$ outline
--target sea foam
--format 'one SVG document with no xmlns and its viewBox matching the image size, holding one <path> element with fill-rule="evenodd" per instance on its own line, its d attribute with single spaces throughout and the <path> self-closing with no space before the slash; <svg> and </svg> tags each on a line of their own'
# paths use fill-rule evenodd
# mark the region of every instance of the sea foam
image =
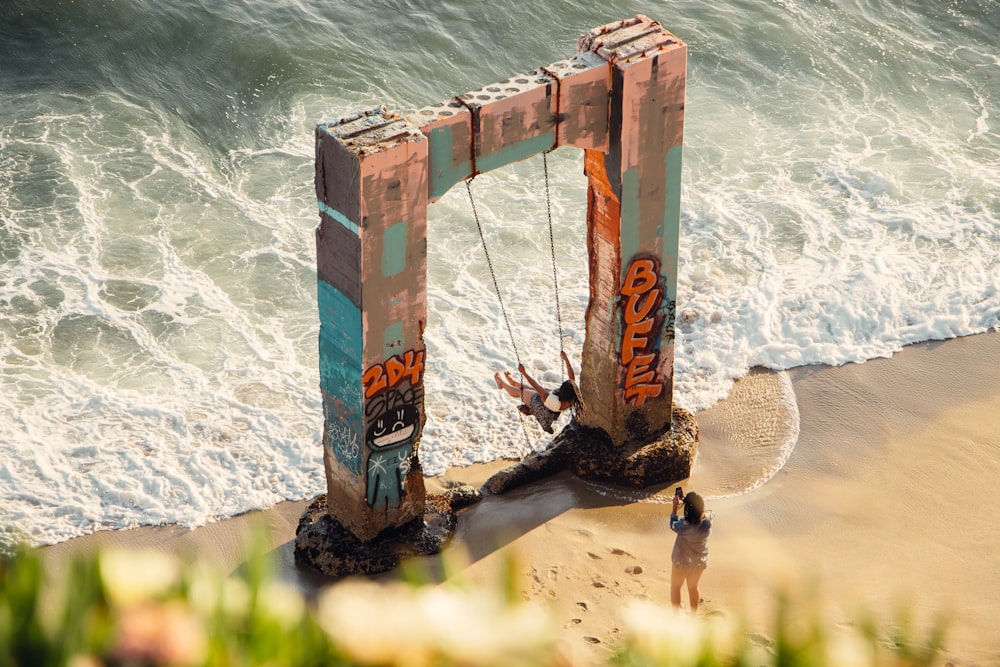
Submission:
<svg viewBox="0 0 1000 667">
<path fill-rule="evenodd" d="M 419 13 L 430 38 L 450 55 L 412 50 L 402 59 L 386 45 L 397 38 L 352 5 L 271 17 L 264 4 L 230 11 L 254 13 L 233 24 L 210 4 L 180 13 L 168 2 L 146 9 L 143 22 L 116 14 L 112 40 L 76 17 L 86 6 L 60 7 L 62 25 L 27 26 L 49 51 L 0 98 L 0 523 L 43 545 L 98 530 L 164 522 L 194 526 L 287 499 L 306 499 L 324 491 L 318 370 L 312 137 L 315 125 L 379 103 L 403 112 L 571 54 L 576 33 L 557 44 L 534 38 L 511 50 L 512 25 L 462 19 L 482 6 L 447 9 L 464 38 L 442 33 L 437 5 Z M 760 5 L 752 15 L 726 3 L 639 3 L 633 8 L 661 20 L 689 43 L 674 393 L 677 404 L 698 412 L 717 404 L 750 369 L 858 362 L 891 355 L 906 344 L 1000 329 L 1000 173 L 994 15 L 972 15 L 975 7 L 926 2 L 915 12 L 884 5 L 858 12 L 852 0 L 815 5 L 790 0 Z M 478 176 L 472 184 L 514 338 L 511 342 L 462 185 L 431 206 L 428 233 L 427 419 L 419 450 L 426 474 L 438 475 L 451 466 L 526 455 L 549 441 L 492 383 L 493 372 L 516 369 L 518 358 L 546 382 L 558 382 L 560 346 L 580 366 L 587 303 L 586 184 L 579 150 L 562 147 L 549 156 L 563 338 L 558 335 L 541 157 Z M 107 68 L 87 55 L 107 53 L 134 28 L 157 47 L 128 54 L 127 67 Z M 580 6 L 580 31 L 601 23 L 603 10 Z M 772 474 L 766 469 L 739 482 L 744 492 Z M 537 8 L 512 4 L 506 9 L 523 19 Z M 351 44 L 331 58 L 330 35 Z M 239 57 L 217 51 L 220 43 L 242 45 Z M 791 447 L 782 445 L 769 460 L 778 466 Z M 173 52 L 173 35 L 190 35 L 198 33 Z"/>
</svg>

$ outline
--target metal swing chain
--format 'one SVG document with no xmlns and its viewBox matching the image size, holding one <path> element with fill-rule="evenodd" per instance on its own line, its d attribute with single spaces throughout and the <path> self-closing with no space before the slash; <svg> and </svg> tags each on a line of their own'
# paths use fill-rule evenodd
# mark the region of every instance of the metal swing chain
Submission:
<svg viewBox="0 0 1000 667">
<path fill-rule="evenodd" d="M 465 181 L 466 186 L 470 202 L 486 259 L 505 324 L 515 355 L 516 360 L 519 366 L 522 365 L 517 346 L 513 336 L 511 326 L 499 288 L 493 264 L 488 250 L 486 241 L 471 189 L 471 179 Z"/>
<path fill-rule="evenodd" d="M 554 236 L 550 189 L 550 183 L 547 159 L 548 150 L 542 153 L 543 157 L 543 165 L 547 211 L 553 281 L 558 330 L 560 354 L 559 365 L 561 377 L 564 378 L 564 366 L 562 356 L 564 353 L 560 302 L 559 297 L 559 287 L 557 274 Z"/>
<path fill-rule="evenodd" d="M 470 203 L 483 249 L 501 310 L 518 366 L 523 366 L 512 331 L 510 322 L 499 288 L 493 264 L 491 259 L 471 188 L 471 179 L 467 179 L 465 183 Z M 528 447 L 532 446 L 522 414 L 519 410 L 519 417 L 525 441 Z M 524 379 L 522 375 L 521 382 L 523 392 Z"/>
</svg>

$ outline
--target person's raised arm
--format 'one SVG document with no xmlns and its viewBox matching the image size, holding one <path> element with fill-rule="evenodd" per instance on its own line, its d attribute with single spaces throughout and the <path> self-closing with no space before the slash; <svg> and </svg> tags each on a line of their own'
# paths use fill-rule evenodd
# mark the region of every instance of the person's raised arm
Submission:
<svg viewBox="0 0 1000 667">
<path fill-rule="evenodd" d="M 575 382 L 575 376 L 573 368 L 567 354 L 562 350 L 561 355 L 565 363 L 569 380 Z"/>
<path fill-rule="evenodd" d="M 671 514 L 668 523 L 671 529 L 676 532 L 680 524 L 680 520 L 678 516 L 678 509 L 680 501 L 679 496 L 675 494 L 672 499 L 672 505 Z"/>
<path fill-rule="evenodd" d="M 539 394 L 543 401 L 544 401 L 549 392 L 538 384 L 527 372 L 523 364 L 518 364 L 518 372 L 525 378 L 533 389 Z"/>
</svg>

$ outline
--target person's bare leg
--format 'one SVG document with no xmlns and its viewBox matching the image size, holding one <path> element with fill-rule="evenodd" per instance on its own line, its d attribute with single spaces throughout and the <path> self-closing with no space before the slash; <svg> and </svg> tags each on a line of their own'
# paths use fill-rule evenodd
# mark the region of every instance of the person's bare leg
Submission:
<svg viewBox="0 0 1000 667">
<path fill-rule="evenodd" d="M 705 569 L 693 569 L 688 572 L 687 579 L 687 583 L 689 598 L 691 613 L 695 614 L 698 609 L 700 598 L 698 586 L 701 577 Z"/>
<path fill-rule="evenodd" d="M 512 396 L 519 397 L 524 405 L 530 407 L 531 398 L 537 393 L 532 389 L 524 386 L 524 384 L 516 382 L 510 372 L 505 372 L 507 380 L 514 389 L 515 391 L 510 393 Z"/>
<path fill-rule="evenodd" d="M 520 386 L 512 382 L 509 384 L 503 380 L 498 372 L 493 376 L 498 387 L 499 388 L 507 392 L 512 398 L 521 398 L 521 390 Z M 509 372 L 505 374 L 509 377 Z"/>
<path fill-rule="evenodd" d="M 671 603 L 674 608 L 679 610 L 681 606 L 681 591 L 685 578 L 685 571 L 675 565 L 672 565 L 671 575 L 670 590 Z"/>
</svg>

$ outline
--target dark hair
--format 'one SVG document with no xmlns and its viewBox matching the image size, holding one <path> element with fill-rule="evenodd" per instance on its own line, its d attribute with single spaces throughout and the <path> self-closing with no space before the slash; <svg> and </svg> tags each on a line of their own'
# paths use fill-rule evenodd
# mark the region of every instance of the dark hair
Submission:
<svg viewBox="0 0 1000 667">
<path fill-rule="evenodd" d="M 696 525 L 700 524 L 702 515 L 704 514 L 705 506 L 703 498 L 697 492 L 688 492 L 684 497 L 684 517 L 687 522 L 692 525 Z"/>
<path fill-rule="evenodd" d="M 576 409 L 583 409 L 583 403 L 581 398 L 578 393 L 575 383 L 569 380 L 565 380 L 553 393 L 562 401 L 569 401 Z"/>
</svg>

